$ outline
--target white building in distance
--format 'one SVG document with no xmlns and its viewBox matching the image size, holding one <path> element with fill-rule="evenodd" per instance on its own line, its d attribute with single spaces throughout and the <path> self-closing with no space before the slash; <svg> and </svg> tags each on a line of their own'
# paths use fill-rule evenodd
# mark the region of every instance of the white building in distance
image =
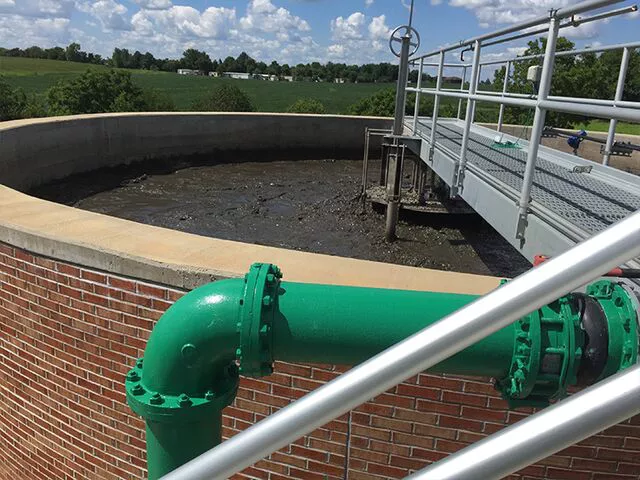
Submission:
<svg viewBox="0 0 640 480">
<path fill-rule="evenodd" d="M 199 70 L 189 69 L 178 69 L 177 72 L 180 75 L 195 75 L 193 76 L 199 75 L 203 75 L 203 72 Z"/>
</svg>

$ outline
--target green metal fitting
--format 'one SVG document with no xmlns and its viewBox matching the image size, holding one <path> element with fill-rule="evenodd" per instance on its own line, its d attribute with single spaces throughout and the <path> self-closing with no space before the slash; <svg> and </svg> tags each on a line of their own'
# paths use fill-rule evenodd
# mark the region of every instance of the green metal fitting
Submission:
<svg viewBox="0 0 640 480">
<path fill-rule="evenodd" d="M 127 400 L 132 409 L 146 419 L 149 478 L 158 478 L 221 442 L 221 410 L 234 400 L 240 374 L 256 377 L 272 374 L 274 360 L 302 363 L 325 363 L 353 365 L 363 361 L 475 300 L 477 296 L 282 282 L 280 269 L 270 264 L 253 264 L 245 278 L 218 281 L 190 292 L 168 309 L 155 327 L 147 344 L 144 360 L 140 359 L 126 377 Z M 638 339 L 635 305 L 623 287 L 604 280 L 589 286 L 586 295 L 568 295 L 528 315 L 437 365 L 429 371 L 496 378 L 497 388 L 512 406 L 532 405 L 539 406 L 564 395 L 569 386 L 592 383 L 634 363 L 637 359 Z"/>
<path fill-rule="evenodd" d="M 279 295 L 279 285 L 282 275 L 279 268 L 274 265 L 268 264 L 255 263 L 250 268 L 249 273 L 244 276 L 245 287 L 243 297 L 240 301 L 240 319 L 238 323 L 238 331 L 240 335 L 240 344 L 236 351 L 236 356 L 239 363 L 241 373 L 246 376 L 264 376 L 269 375 L 273 372 L 272 341 L 272 331 L 274 314 L 277 309 L 277 302 Z"/>
</svg>

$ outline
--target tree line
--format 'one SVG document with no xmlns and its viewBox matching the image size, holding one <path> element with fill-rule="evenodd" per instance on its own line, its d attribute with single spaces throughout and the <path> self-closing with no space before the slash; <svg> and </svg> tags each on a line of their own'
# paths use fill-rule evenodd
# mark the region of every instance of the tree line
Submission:
<svg viewBox="0 0 640 480">
<path fill-rule="evenodd" d="M 332 82 L 336 79 L 342 79 L 346 82 L 375 83 L 388 83 L 397 81 L 398 66 L 390 63 L 372 63 L 360 65 L 328 62 L 323 64 L 319 62 L 301 63 L 295 65 L 281 64 L 274 60 L 268 64 L 254 59 L 245 52 L 240 53 L 237 57 L 229 56 L 225 58 L 213 59 L 205 52 L 192 48 L 185 50 L 180 59 L 157 58 L 149 52 L 131 51 L 125 48 L 115 48 L 110 58 L 104 58 L 100 55 L 83 51 L 80 44 L 74 42 L 65 47 L 43 48 L 36 46 L 23 49 L 17 48 L 0 48 L 0 56 L 35 58 L 76 62 L 103 65 L 116 68 L 152 70 L 156 71 L 175 72 L 179 69 L 191 69 L 201 71 L 205 74 L 212 72 L 238 72 L 254 74 L 268 74 L 280 77 L 291 76 L 300 81 L 327 81 Z M 417 71 L 412 74 L 417 77 Z"/>
<path fill-rule="evenodd" d="M 578 55 L 558 56 L 555 60 L 551 89 L 551 95 L 559 96 L 601 99 L 614 99 L 618 74 L 622 56 L 622 49 L 595 53 L 585 53 Z M 528 68 L 535 65 L 542 65 L 542 58 L 515 62 L 509 78 L 508 92 L 530 94 L 534 93 L 532 84 L 526 79 Z M 631 49 L 629 65 L 626 77 L 623 100 L 632 101 L 640 101 L 640 51 Z M 548 111 L 546 124 L 558 127 L 569 127 L 576 122 L 589 121 L 589 117 Z M 532 110 L 514 107 L 505 107 L 505 123 L 529 125 L 532 123 Z M 487 82 L 480 88 L 502 91 L 506 68 L 502 67 L 495 71 L 492 82 Z M 546 38 L 541 38 L 528 42 L 528 48 L 521 56 L 544 54 L 546 46 Z M 559 37 L 557 41 L 557 51 L 569 51 L 575 49 L 575 44 L 564 37 Z M 476 118 L 479 122 L 485 120 Z"/>
</svg>

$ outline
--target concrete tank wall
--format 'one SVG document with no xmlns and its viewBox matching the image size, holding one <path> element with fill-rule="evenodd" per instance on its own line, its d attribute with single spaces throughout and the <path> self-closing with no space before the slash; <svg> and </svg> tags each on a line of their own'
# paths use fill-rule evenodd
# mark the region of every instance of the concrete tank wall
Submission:
<svg viewBox="0 0 640 480">
<path fill-rule="evenodd" d="M 385 118 L 248 113 L 143 113 L 139 114 L 106 114 L 23 120 L 0 123 L 0 183 L 15 188 L 24 189 L 72 174 L 149 158 L 203 154 L 218 150 L 225 151 L 304 151 L 315 154 L 362 156 L 365 125 L 371 128 L 390 128 L 391 120 Z"/>
<path fill-rule="evenodd" d="M 347 259 L 200 237 L 83 211 L 40 200 L 0 185 L 0 439 L 0 479 L 105 478 L 142 478 L 145 473 L 144 428 L 124 402 L 123 379 L 134 359 L 142 355 L 150 330 L 163 311 L 191 287 L 210 280 L 241 276 L 253 261 L 271 261 L 282 267 L 286 280 L 480 294 L 494 289 L 499 279 Z M 349 478 L 354 479 L 398 478 L 526 416 L 530 411 L 507 411 L 505 402 L 496 396 L 489 379 L 418 375 L 357 409 L 351 416 L 335 420 L 245 471 L 239 478 L 282 479 L 343 479 L 346 448 L 350 451 Z M 323 147 L 350 150 L 346 139 L 361 147 L 364 126 L 377 127 L 383 120 L 330 117 L 247 115 L 192 115 L 205 120 L 193 123 L 190 115 L 107 115 L 13 122 L 0 125 L 0 181 L 24 188 L 69 173 L 156 155 L 197 153 L 219 148 L 261 149 L 274 144 L 271 135 L 250 135 L 261 123 L 271 124 L 269 132 L 304 146 L 294 133 L 297 129 L 313 149 L 311 130 L 341 133 Z M 564 480 L 637 479 L 640 472 L 640 417 L 636 417 L 520 472 L 512 478 Z M 331 365 L 295 365 L 278 363 L 274 375 L 261 380 L 243 379 L 234 405 L 225 410 L 224 435 L 228 437 L 338 375 L 344 368 Z M 233 128 L 246 139 L 221 138 L 219 130 Z M 197 136 L 182 121 L 199 131 Z M 258 137 L 265 143 L 249 144 Z M 350 420 L 352 437 L 346 436 Z M 151 126 L 162 124 L 163 131 Z"/>
</svg>

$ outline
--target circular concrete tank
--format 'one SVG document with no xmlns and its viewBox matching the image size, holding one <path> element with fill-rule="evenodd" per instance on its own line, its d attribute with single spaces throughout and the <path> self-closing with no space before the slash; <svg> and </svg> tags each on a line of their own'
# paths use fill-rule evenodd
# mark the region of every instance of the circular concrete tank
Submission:
<svg viewBox="0 0 640 480">
<path fill-rule="evenodd" d="M 0 124 L 0 258 L 0 328 L 2 334 L 0 416 L 1 427 L 0 478 L 142 478 L 145 474 L 144 424 L 125 405 L 123 378 L 134 359 L 142 355 L 150 330 L 163 312 L 188 289 L 207 281 L 243 275 L 253 261 L 278 263 L 288 280 L 309 282 L 482 294 L 496 287 L 500 279 L 400 266 L 293 251 L 198 236 L 109 217 L 41 200 L 19 192 L 55 179 L 101 167 L 151 158 L 205 153 L 217 150 L 247 151 L 305 149 L 361 152 L 364 127 L 388 127 L 388 119 L 356 117 L 254 114 L 109 114 L 7 122 Z M 337 419 L 247 470 L 239 478 L 345 478 L 345 454 L 349 448 L 349 478 L 399 478 L 527 415 L 530 411 L 509 411 L 488 380 L 420 374 L 362 406 L 348 418 Z M 636 417 L 520 472 L 515 478 L 544 479 L 633 479 L 640 473 L 640 422 Z M 273 376 L 260 380 L 243 379 L 235 404 L 224 412 L 224 436 L 230 436 L 338 375 L 344 369 L 330 365 L 296 365 L 279 363 Z"/>
</svg>

